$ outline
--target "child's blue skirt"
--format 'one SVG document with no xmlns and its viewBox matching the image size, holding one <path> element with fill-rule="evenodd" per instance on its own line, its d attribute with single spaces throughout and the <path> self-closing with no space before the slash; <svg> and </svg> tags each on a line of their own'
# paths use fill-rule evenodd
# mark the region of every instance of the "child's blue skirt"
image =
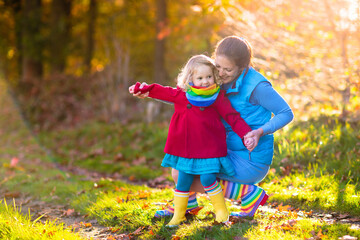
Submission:
<svg viewBox="0 0 360 240">
<path fill-rule="evenodd" d="M 170 167 L 175 169 L 189 174 L 198 175 L 210 173 L 221 173 L 226 175 L 231 176 L 235 175 L 235 170 L 231 161 L 227 157 L 211 158 L 185 158 L 172 155 L 166 154 L 162 162 L 161 166 L 166 167 Z"/>
</svg>

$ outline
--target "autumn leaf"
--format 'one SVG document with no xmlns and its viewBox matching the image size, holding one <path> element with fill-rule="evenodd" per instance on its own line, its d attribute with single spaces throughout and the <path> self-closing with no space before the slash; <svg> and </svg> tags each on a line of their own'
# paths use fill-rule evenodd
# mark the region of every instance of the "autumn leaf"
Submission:
<svg viewBox="0 0 360 240">
<path fill-rule="evenodd" d="M 9 193 L 5 193 L 5 198 L 16 198 L 20 197 L 21 193 L 19 192 L 11 192 Z"/>
<path fill-rule="evenodd" d="M 172 235 L 172 240 L 180 240 L 180 237 L 176 235 Z"/>
<path fill-rule="evenodd" d="M 325 238 L 327 238 L 327 235 L 325 235 L 322 233 L 322 229 L 321 228 L 317 235 L 320 239 Z"/>
<path fill-rule="evenodd" d="M 11 160 L 10 165 L 11 168 L 15 168 L 19 161 L 19 159 L 15 157 L 14 156 Z"/>
<path fill-rule="evenodd" d="M 197 215 L 199 211 L 204 207 L 202 206 L 200 206 L 196 208 L 191 210 L 189 213 L 189 214 L 193 215 Z"/>
<path fill-rule="evenodd" d="M 142 209 L 146 209 L 149 208 L 149 204 L 144 204 L 142 207 Z"/>
<path fill-rule="evenodd" d="M 65 211 L 63 215 L 65 216 L 69 216 L 74 213 L 74 209 L 69 209 Z"/>
<path fill-rule="evenodd" d="M 151 229 L 149 232 L 150 235 L 155 235 L 155 234 Z"/>
<path fill-rule="evenodd" d="M 121 153 L 119 153 L 115 155 L 114 159 L 115 161 L 119 161 L 123 160 L 123 154 Z"/>
<path fill-rule="evenodd" d="M 142 156 L 138 158 L 133 161 L 132 164 L 136 166 L 137 165 L 142 165 L 146 163 L 146 157 L 144 156 Z"/>
<path fill-rule="evenodd" d="M 146 192 L 140 191 L 140 192 L 138 196 L 140 199 L 144 199 L 149 197 L 151 194 L 150 192 Z"/>
<path fill-rule="evenodd" d="M 141 232 L 144 228 L 145 227 L 140 227 L 131 234 L 136 235 L 142 234 L 141 233 Z"/>
<path fill-rule="evenodd" d="M 292 207 L 288 205 L 284 206 L 283 207 L 282 203 L 278 206 L 278 210 L 281 211 L 287 211 L 290 210 L 288 209 Z"/>
<path fill-rule="evenodd" d="M 87 228 L 90 227 L 92 227 L 92 225 L 93 224 L 89 223 L 80 222 L 80 225 Z"/>
<path fill-rule="evenodd" d="M 116 200 L 118 203 L 123 203 L 123 199 L 122 199 L 118 196 L 117 195 Z"/>
</svg>

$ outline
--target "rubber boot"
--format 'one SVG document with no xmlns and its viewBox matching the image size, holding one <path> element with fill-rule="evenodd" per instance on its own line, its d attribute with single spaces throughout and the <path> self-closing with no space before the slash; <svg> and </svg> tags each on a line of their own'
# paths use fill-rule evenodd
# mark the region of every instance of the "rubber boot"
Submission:
<svg viewBox="0 0 360 240">
<path fill-rule="evenodd" d="M 183 196 L 176 196 L 175 194 L 174 199 L 174 214 L 172 219 L 171 220 L 167 225 L 167 227 L 175 227 L 177 226 L 182 222 L 186 220 L 185 214 L 186 212 L 188 201 L 188 195 L 187 197 Z"/>
<path fill-rule="evenodd" d="M 216 221 L 220 223 L 226 223 L 229 219 L 229 213 L 226 206 L 225 201 L 222 190 L 214 195 L 211 195 L 209 194 L 210 199 L 214 208 L 214 209 L 216 216 Z"/>
</svg>

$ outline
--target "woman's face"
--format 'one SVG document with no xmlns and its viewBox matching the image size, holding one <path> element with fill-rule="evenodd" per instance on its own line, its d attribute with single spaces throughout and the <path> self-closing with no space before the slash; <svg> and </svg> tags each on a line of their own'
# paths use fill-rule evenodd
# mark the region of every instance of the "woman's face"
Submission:
<svg viewBox="0 0 360 240">
<path fill-rule="evenodd" d="M 217 70 L 218 68 L 220 78 L 224 84 L 232 82 L 240 74 L 241 70 L 238 66 L 235 65 L 235 63 L 223 55 L 216 55 L 215 59 L 215 63 Z"/>
</svg>

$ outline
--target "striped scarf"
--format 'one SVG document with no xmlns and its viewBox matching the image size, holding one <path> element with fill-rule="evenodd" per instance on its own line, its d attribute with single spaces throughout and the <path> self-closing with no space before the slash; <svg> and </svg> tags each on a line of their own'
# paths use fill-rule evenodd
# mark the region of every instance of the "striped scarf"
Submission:
<svg viewBox="0 0 360 240">
<path fill-rule="evenodd" d="M 200 107 L 207 107 L 214 103 L 217 98 L 218 94 L 219 94 L 220 88 L 217 84 L 214 84 L 208 87 L 200 87 L 190 86 L 189 90 L 186 92 L 186 96 L 188 100 L 192 105 Z"/>
</svg>

